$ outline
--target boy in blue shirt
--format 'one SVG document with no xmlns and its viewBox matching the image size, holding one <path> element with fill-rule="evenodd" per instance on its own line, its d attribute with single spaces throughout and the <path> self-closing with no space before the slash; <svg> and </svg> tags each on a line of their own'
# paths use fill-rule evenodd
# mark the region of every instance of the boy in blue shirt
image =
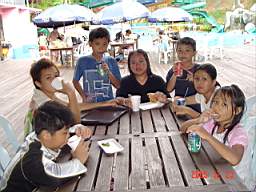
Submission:
<svg viewBox="0 0 256 192">
<path fill-rule="evenodd" d="M 74 74 L 73 81 L 74 86 L 79 93 L 83 100 L 83 102 L 100 102 L 110 100 L 114 98 L 112 89 L 112 85 L 118 89 L 120 84 L 121 75 L 116 60 L 112 57 L 103 55 L 107 50 L 108 45 L 110 41 L 110 35 L 106 28 L 99 27 L 99 28 L 94 29 L 90 32 L 89 37 L 89 44 L 93 49 L 92 55 L 83 56 L 78 59 Z M 83 89 L 81 86 L 79 81 L 82 76 L 83 78 Z"/>
</svg>

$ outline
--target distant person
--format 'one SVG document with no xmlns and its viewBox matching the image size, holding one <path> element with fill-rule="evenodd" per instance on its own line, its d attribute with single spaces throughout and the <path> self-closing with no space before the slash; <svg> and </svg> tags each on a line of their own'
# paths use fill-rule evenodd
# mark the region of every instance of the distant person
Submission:
<svg viewBox="0 0 256 192">
<path fill-rule="evenodd" d="M 196 54 L 196 41 L 193 39 L 189 37 L 185 37 L 181 39 L 177 42 L 177 46 L 176 50 L 178 58 L 181 63 L 181 68 L 182 72 L 181 76 L 177 76 L 176 74 L 177 70 L 178 62 L 174 63 L 172 68 L 168 71 L 168 73 L 166 77 L 167 86 L 167 90 L 170 92 L 175 91 L 175 96 L 179 96 L 181 97 L 195 95 L 196 91 L 193 84 L 193 74 L 196 69 L 196 68 L 200 65 L 193 62 L 193 58 Z"/>
<path fill-rule="evenodd" d="M 187 115 L 193 118 L 195 118 L 199 116 L 201 111 L 202 112 L 209 109 L 210 109 L 210 105 L 212 101 L 213 96 L 220 85 L 216 80 L 217 76 L 217 72 L 215 67 L 211 64 L 208 63 L 202 64 L 194 71 L 193 77 L 193 80 L 194 86 L 197 92 L 196 94 L 185 98 L 186 102 L 185 101 L 186 105 L 199 104 L 200 104 L 200 112 L 194 110 L 190 107 L 183 105 L 177 105 L 174 101 L 174 108 L 173 108 L 177 115 Z"/>
<path fill-rule="evenodd" d="M 123 78 L 122 78 L 120 86 L 116 93 L 117 97 L 121 97 L 128 98 L 130 94 L 131 95 L 141 95 L 141 102 L 143 103 L 151 101 L 148 94 L 151 93 L 157 93 L 158 99 L 160 101 L 165 102 L 167 101 L 167 97 L 169 97 L 169 93 L 167 92 L 164 80 L 159 76 L 156 75 L 152 73 L 150 66 L 149 58 L 147 54 L 144 50 L 139 49 L 129 53 L 128 60 L 128 68 L 130 73 L 131 74 L 127 76 Z"/>
<path fill-rule="evenodd" d="M 63 41 L 64 39 L 64 35 L 59 33 L 58 30 L 57 26 L 56 28 L 55 26 L 49 35 L 47 39 L 49 43 L 50 43 L 57 40 Z"/>
<path fill-rule="evenodd" d="M 64 35 L 59 33 L 57 27 L 54 27 L 53 29 L 47 38 L 49 46 L 49 48 L 56 48 L 63 47 L 65 45 L 64 40 Z M 58 52 L 54 51 L 52 54 L 52 58 L 54 62 L 59 62 L 60 59 L 61 63 L 63 63 L 63 60 L 61 52 L 57 51 Z"/>
<path fill-rule="evenodd" d="M 127 29 L 125 32 L 124 39 L 127 40 L 137 40 L 139 36 L 137 36 L 139 35 L 134 33 L 130 30 L 132 29 Z"/>
<path fill-rule="evenodd" d="M 171 29 L 173 28 L 171 27 L 169 28 L 168 29 L 168 37 L 172 39 L 170 40 L 179 40 L 180 38 L 180 36 L 179 31 Z"/>
<path fill-rule="evenodd" d="M 39 47 L 39 51 L 45 51 L 49 48 L 47 48 L 48 46 L 47 36 L 43 33 L 39 33 L 38 41 Z"/>
<path fill-rule="evenodd" d="M 125 50 L 128 56 L 128 53 L 134 49 L 137 45 L 136 40 L 137 42 L 138 36 L 138 35 L 131 33 L 133 32 L 129 29 L 128 28 L 125 32 L 125 35 L 123 36 L 124 44 L 127 42 L 125 41 L 135 41 L 135 42 L 134 46 L 128 45 L 126 45 L 119 46 L 119 48 L 117 52 L 117 56 L 115 58 L 118 63 L 122 65 L 126 64 L 127 63 L 127 59 L 125 59 Z"/>
<path fill-rule="evenodd" d="M 118 34 L 117 32 L 114 40 L 116 41 L 120 41 L 124 39 L 124 36 L 121 30 L 120 32 L 119 30 Z"/>
<path fill-rule="evenodd" d="M 118 89 L 120 85 L 121 74 L 120 73 L 119 68 L 116 61 L 113 57 L 104 55 L 107 50 L 108 45 L 110 41 L 110 35 L 107 29 L 101 27 L 94 29 L 90 32 L 89 37 L 89 44 L 92 48 L 92 55 L 83 56 L 78 59 L 76 67 L 74 73 L 73 82 L 74 86 L 79 93 L 83 100 L 83 102 L 97 102 L 108 101 L 114 98 L 112 87 L 113 86 Z M 79 82 L 82 76 L 83 80 L 83 89 Z"/>
<path fill-rule="evenodd" d="M 38 108 L 33 119 L 34 124 L 34 132 L 28 136 L 21 150 L 24 150 L 25 154 L 20 154 L 18 161 L 12 170 L 10 176 L 5 175 L 6 180 L 8 178 L 7 184 L 2 192 L 26 191 L 29 192 L 35 191 L 41 187 L 45 187 L 50 188 L 54 191 L 70 180 L 75 178 L 87 171 L 85 164 L 88 158 L 88 142 L 85 142 L 83 138 L 87 138 L 90 137 L 92 132 L 87 128 L 83 126 L 79 126 L 75 131 L 77 135 L 82 137 L 78 145 L 72 152 L 67 145 L 66 146 L 69 136 L 69 128 L 76 123 L 75 122 L 73 115 L 69 108 L 54 101 L 48 101 Z M 57 158 L 63 153 L 64 149 L 66 153 L 71 155 L 72 159 L 59 162 L 57 162 Z"/>
<path fill-rule="evenodd" d="M 156 44 L 158 47 L 158 51 L 160 55 L 159 54 L 160 59 L 160 63 L 162 61 L 167 64 L 168 59 L 167 56 L 167 52 L 168 52 L 170 48 L 169 43 L 169 37 L 165 34 L 164 30 L 159 30 L 158 36 L 154 39 L 153 40 L 153 44 Z"/>
<path fill-rule="evenodd" d="M 181 131 L 185 133 L 193 132 L 199 135 L 202 139 L 207 141 L 217 152 L 220 156 L 226 160 L 233 166 L 238 165 L 242 158 L 248 144 L 248 137 L 245 130 L 240 122 L 244 112 L 245 108 L 245 97 L 243 93 L 239 87 L 235 85 L 225 86 L 218 89 L 214 95 L 211 104 L 210 110 L 204 111 L 199 118 L 186 121 L 181 127 Z"/>
</svg>

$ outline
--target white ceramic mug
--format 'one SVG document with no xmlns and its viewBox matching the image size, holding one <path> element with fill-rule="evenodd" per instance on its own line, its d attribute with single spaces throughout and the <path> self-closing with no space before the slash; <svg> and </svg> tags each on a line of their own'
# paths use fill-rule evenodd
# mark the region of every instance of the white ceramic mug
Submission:
<svg viewBox="0 0 256 192">
<path fill-rule="evenodd" d="M 135 112 L 139 111 L 139 107 L 141 102 L 141 96 L 139 95 L 134 95 L 130 97 L 132 105 L 132 108 L 134 112 Z"/>
</svg>

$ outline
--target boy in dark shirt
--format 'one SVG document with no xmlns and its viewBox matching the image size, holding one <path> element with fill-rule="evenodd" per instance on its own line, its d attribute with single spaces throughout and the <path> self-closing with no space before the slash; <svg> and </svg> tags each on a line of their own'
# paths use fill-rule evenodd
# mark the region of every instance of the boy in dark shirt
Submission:
<svg viewBox="0 0 256 192">
<path fill-rule="evenodd" d="M 189 37 L 184 37 L 177 42 L 177 46 L 176 50 L 178 58 L 181 63 L 182 72 L 181 76 L 177 76 L 176 73 L 177 67 L 177 63 L 175 63 L 171 69 L 169 71 L 166 78 L 167 86 L 167 91 L 171 92 L 175 90 L 175 96 L 179 96 L 181 97 L 188 96 L 194 95 L 196 93 L 195 89 L 193 85 L 193 75 L 192 75 L 195 70 L 199 65 L 193 62 L 193 58 L 196 54 L 196 44 L 195 40 Z"/>
<path fill-rule="evenodd" d="M 61 163 L 56 162 L 56 158 L 59 157 L 61 150 L 67 143 L 69 136 L 69 129 L 74 123 L 74 119 L 71 110 L 65 106 L 54 101 L 49 101 L 39 107 L 35 113 L 33 126 L 35 131 L 30 134 L 26 139 L 26 143 L 29 144 L 29 149 L 24 155 L 20 155 L 20 159 L 13 169 L 11 173 L 6 186 L 3 190 L 3 192 L 12 192 L 16 191 L 23 192 L 33 191 L 40 187 L 45 187 L 56 188 L 60 186 L 71 179 L 88 171 L 84 165 L 88 157 L 88 145 L 82 138 L 78 145 L 72 153 L 72 159 Z M 83 137 L 90 137 L 91 131 L 87 128 L 83 127 L 79 127 L 79 130 L 76 130 L 77 135 Z M 5 175 L 5 180 L 9 176 Z M 24 149 L 27 147 L 24 144 Z"/>
</svg>

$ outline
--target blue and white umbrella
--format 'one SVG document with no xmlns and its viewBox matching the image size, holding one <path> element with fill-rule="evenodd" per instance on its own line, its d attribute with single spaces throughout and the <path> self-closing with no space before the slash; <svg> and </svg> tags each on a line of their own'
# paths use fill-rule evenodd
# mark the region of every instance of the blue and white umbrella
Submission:
<svg viewBox="0 0 256 192">
<path fill-rule="evenodd" d="M 95 15 L 92 10 L 82 6 L 74 4 L 62 4 L 52 7 L 48 8 L 33 19 L 33 23 L 39 27 L 45 27 L 47 28 L 64 26 L 71 25 L 75 23 L 86 22 L 92 21 L 92 19 Z"/>
<path fill-rule="evenodd" d="M 190 14 L 186 11 L 180 8 L 174 7 L 164 7 L 166 8 L 162 8 L 155 10 L 157 11 L 152 12 L 148 19 L 151 22 L 181 22 L 183 21 L 188 22 L 193 20 L 193 18 L 191 14 Z"/>
<path fill-rule="evenodd" d="M 97 14 L 96 15 L 93 21 L 93 23 L 98 24 L 111 24 L 129 21 L 134 20 L 140 18 L 145 18 L 149 16 L 150 12 L 147 7 L 146 7 L 142 4 L 138 2 L 130 0 L 125 0 L 127 1 L 118 2 L 112 5 L 108 6 L 104 8 Z"/>
</svg>

